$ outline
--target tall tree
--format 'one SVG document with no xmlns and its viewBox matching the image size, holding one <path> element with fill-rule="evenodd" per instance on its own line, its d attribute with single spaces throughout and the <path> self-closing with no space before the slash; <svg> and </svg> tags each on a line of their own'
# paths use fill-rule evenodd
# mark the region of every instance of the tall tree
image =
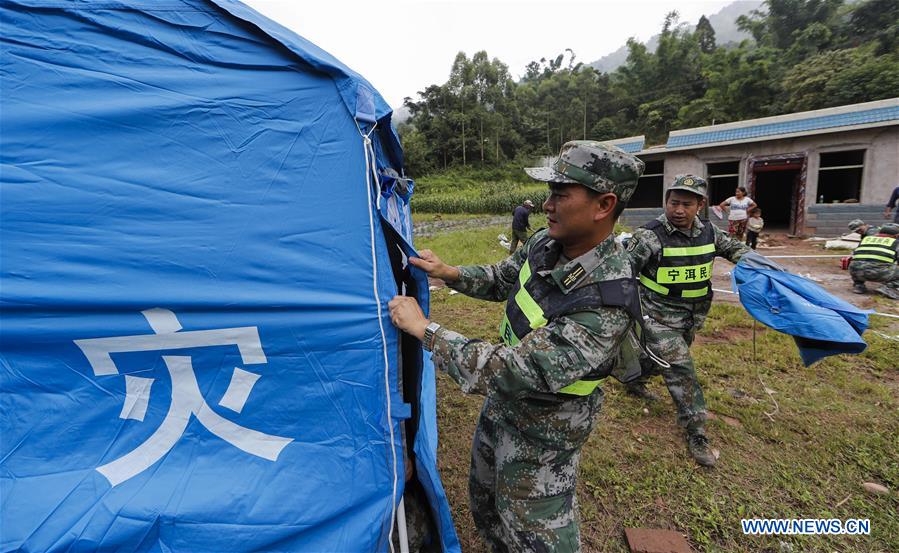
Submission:
<svg viewBox="0 0 899 553">
<path fill-rule="evenodd" d="M 695 30 L 695 35 L 701 51 L 707 54 L 711 53 L 715 50 L 716 46 L 715 31 L 708 18 L 704 15 L 702 15 L 697 24 Z"/>
<path fill-rule="evenodd" d="M 823 52 L 793 67 L 787 75 L 784 87 L 788 97 L 786 109 L 792 111 L 801 111 L 888 98 L 893 97 L 899 89 L 899 55 L 876 56 L 871 52 L 872 48 L 854 48 Z"/>
<path fill-rule="evenodd" d="M 799 32 L 815 23 L 820 23 L 830 27 L 833 23 L 844 0 L 766 0 L 767 12 L 755 9 L 749 16 L 743 15 L 737 19 L 738 27 L 742 30 L 750 32 L 758 44 L 765 45 L 784 50 L 790 47 L 795 40 L 794 33 Z"/>
<path fill-rule="evenodd" d="M 857 46 L 867 42 L 876 42 L 876 53 L 881 56 L 899 50 L 899 3 L 895 0 L 868 0 L 859 3 L 855 6 L 851 14 L 848 26 L 848 32 L 852 46 Z"/>
<path fill-rule="evenodd" d="M 570 139 L 611 139 L 644 133 L 650 142 L 663 142 L 670 130 L 892 97 L 899 88 L 899 55 L 895 54 L 899 29 L 899 3 L 894 0 L 861 0 L 844 4 L 842 0 L 767 0 L 765 8 L 739 19 L 740 26 L 755 38 L 734 46 L 716 48 L 714 30 L 705 16 L 692 28 L 680 22 L 676 11 L 667 14 L 654 52 L 635 40 L 629 40 L 627 61 L 610 75 L 578 63 L 572 50 L 529 63 L 520 82 L 513 82 L 506 65 L 484 52 L 457 54 L 446 83 L 421 90 L 418 101 L 405 100 L 412 117 L 399 130 L 406 145 L 409 171 L 437 170 L 455 165 L 468 165 L 477 158 L 484 167 L 521 156 L 556 154 L 561 144 Z"/>
</svg>

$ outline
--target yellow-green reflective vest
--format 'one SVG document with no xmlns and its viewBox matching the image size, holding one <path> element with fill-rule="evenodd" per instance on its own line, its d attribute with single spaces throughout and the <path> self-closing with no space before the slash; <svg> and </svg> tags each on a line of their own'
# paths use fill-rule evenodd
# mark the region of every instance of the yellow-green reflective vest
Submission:
<svg viewBox="0 0 899 553">
<path fill-rule="evenodd" d="M 656 293 L 671 299 L 684 302 L 697 302 L 712 298 L 711 278 L 714 260 L 716 253 L 714 230 L 710 222 L 705 223 L 701 233 L 695 237 L 689 237 L 680 232 L 668 233 L 661 221 L 655 220 L 641 227 L 653 231 L 660 241 L 662 248 L 655 260 L 651 260 L 641 271 L 639 278 L 642 285 Z"/>
<path fill-rule="evenodd" d="M 500 334 L 504 343 L 509 346 L 517 345 L 530 331 L 546 325 L 555 318 L 563 315 L 604 307 L 623 307 L 635 321 L 642 323 L 642 316 L 635 278 L 624 278 L 580 286 L 584 280 L 596 268 L 577 265 L 562 279 L 563 289 L 559 287 L 550 275 L 541 276 L 536 272 L 553 268 L 558 257 L 557 252 L 553 260 L 544 246 L 552 239 L 545 237 L 531 247 L 507 302 L 505 315 L 500 327 Z M 559 390 L 560 393 L 581 396 L 591 395 L 599 385 L 601 379 L 609 375 L 614 366 L 590 375 Z"/>
<path fill-rule="evenodd" d="M 895 248 L 896 238 L 889 235 L 879 234 L 872 236 L 867 236 L 862 239 L 859 246 L 855 249 L 852 256 L 853 260 L 866 260 L 887 263 L 895 263 L 897 259 L 897 254 Z"/>
</svg>

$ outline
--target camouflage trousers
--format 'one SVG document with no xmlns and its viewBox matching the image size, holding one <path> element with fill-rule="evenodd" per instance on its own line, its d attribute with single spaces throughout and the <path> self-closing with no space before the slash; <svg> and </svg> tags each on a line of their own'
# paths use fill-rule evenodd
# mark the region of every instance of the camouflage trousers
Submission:
<svg viewBox="0 0 899 553">
<path fill-rule="evenodd" d="M 439 551 L 440 547 L 434 538 L 437 534 L 434 524 L 426 511 L 428 507 L 427 499 L 420 484 L 408 482 L 403 496 L 409 551 L 413 553 L 426 553 Z M 400 550 L 398 531 L 394 530 L 392 539 L 395 552 Z"/>
<path fill-rule="evenodd" d="M 875 282 L 879 282 L 891 288 L 899 289 L 899 267 L 895 264 L 864 261 L 852 261 L 849 266 L 850 275 L 854 284 L 862 284 L 867 281 Z"/>
<path fill-rule="evenodd" d="M 473 443 L 469 487 L 471 512 L 479 532 L 492 552 L 575 552 L 580 550 L 577 500 L 575 490 L 580 448 L 565 450 L 556 449 L 524 436 L 510 425 L 496 421 L 487 415 L 489 399 L 481 413 Z"/>
<path fill-rule="evenodd" d="M 670 368 L 663 368 L 646 357 L 641 359 L 642 376 L 636 382 L 644 384 L 652 376 L 661 374 L 671 397 L 676 407 L 678 425 L 690 431 L 703 432 L 707 415 L 703 392 L 698 382 L 690 349 L 696 331 L 701 325 L 705 317 L 697 317 L 696 323 L 688 328 L 671 328 L 651 318 L 647 319 L 645 324 L 647 345 L 654 352 L 670 364 Z"/>
<path fill-rule="evenodd" d="M 510 241 L 509 255 L 513 254 L 518 247 L 519 243 L 523 245 L 528 240 L 529 236 L 527 230 L 520 230 L 512 229 Z"/>
</svg>

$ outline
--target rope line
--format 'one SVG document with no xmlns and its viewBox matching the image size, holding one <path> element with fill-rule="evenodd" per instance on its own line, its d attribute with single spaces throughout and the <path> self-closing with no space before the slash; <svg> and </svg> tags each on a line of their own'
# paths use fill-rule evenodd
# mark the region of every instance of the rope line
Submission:
<svg viewBox="0 0 899 553">
<path fill-rule="evenodd" d="M 377 173 L 374 150 L 370 136 L 375 131 L 376 123 L 367 134 L 359 126 L 357 121 L 357 127 L 362 137 L 366 167 L 366 194 L 370 227 L 370 235 L 371 253 L 373 265 L 373 292 L 376 303 L 379 327 L 381 336 L 382 350 L 384 365 L 384 380 L 387 405 L 387 416 L 389 432 L 393 475 L 390 520 L 390 531 L 388 537 L 391 552 L 394 552 L 393 539 L 393 533 L 396 517 L 396 507 L 398 476 L 398 462 L 395 444 L 395 436 L 392 417 L 391 390 L 389 376 L 389 363 L 386 334 L 383 323 L 382 308 L 378 287 L 378 266 L 375 245 L 375 236 L 371 194 L 373 177 L 378 199 L 378 209 L 380 209 L 380 185 Z"/>
</svg>

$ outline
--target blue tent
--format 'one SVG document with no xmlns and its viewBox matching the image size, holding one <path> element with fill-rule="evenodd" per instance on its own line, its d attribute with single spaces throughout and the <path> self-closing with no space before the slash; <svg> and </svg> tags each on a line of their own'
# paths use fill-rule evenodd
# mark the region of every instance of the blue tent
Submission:
<svg viewBox="0 0 899 553">
<path fill-rule="evenodd" d="M 783 271 L 760 255 L 746 254 L 737 265 L 732 274 L 733 289 L 738 293 L 741 302 L 751 316 L 769 327 L 794 337 L 803 363 L 807 366 L 827 356 L 845 353 L 855 354 L 863 352 L 868 346 L 861 336 L 868 326 L 868 315 L 873 311 L 860 309 L 831 294 L 810 280 Z"/>
<path fill-rule="evenodd" d="M 424 495 L 443 551 L 459 550 L 437 469 L 434 371 L 415 341 L 403 340 L 390 323 L 386 304 L 400 289 L 427 304 L 427 282 L 403 269 L 411 238 L 408 203 L 412 183 L 402 178 L 402 151 L 390 122 L 391 110 L 367 81 L 319 48 L 236 1 L 219 0 L 112 0 L 100 2 L 5 0 L 2 5 L 2 110 L 0 184 L 0 309 L 0 415 L 3 427 L 0 448 L 0 551 L 384 551 L 404 488 L 406 464 L 414 459 L 414 484 Z"/>
</svg>

